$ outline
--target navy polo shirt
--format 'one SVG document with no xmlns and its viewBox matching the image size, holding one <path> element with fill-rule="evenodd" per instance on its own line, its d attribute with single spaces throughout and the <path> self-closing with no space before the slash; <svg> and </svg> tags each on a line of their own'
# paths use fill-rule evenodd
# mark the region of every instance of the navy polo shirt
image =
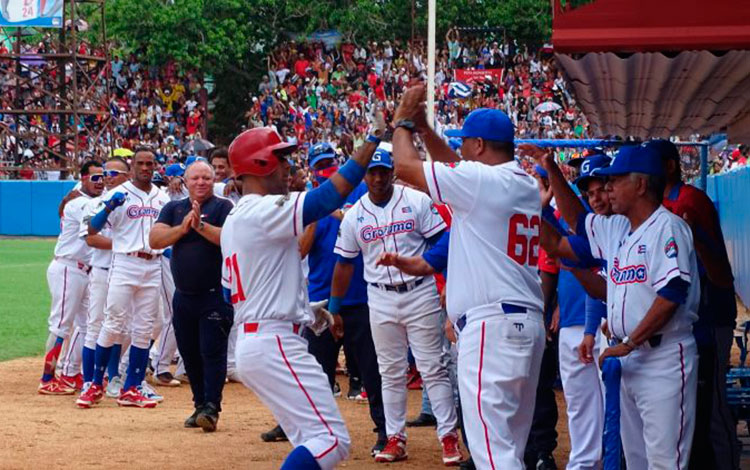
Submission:
<svg viewBox="0 0 750 470">
<path fill-rule="evenodd" d="M 170 265 L 176 288 L 180 293 L 193 294 L 204 293 L 216 288 L 220 293 L 221 283 L 222 255 L 220 246 L 214 244 L 192 229 L 176 242 L 172 248 L 172 253 Z M 233 206 L 232 202 L 228 199 L 212 196 L 201 205 L 202 220 L 210 225 L 222 227 Z M 157 223 L 162 223 L 172 227 L 180 225 L 185 217 L 192 209 L 192 204 L 189 197 L 181 200 L 168 202 L 161 211 Z"/>
</svg>

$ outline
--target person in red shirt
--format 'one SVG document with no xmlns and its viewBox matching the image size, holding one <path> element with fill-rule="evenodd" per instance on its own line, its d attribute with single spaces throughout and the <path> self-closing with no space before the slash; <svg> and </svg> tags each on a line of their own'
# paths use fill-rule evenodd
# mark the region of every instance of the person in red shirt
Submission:
<svg viewBox="0 0 750 470">
<path fill-rule="evenodd" d="M 371 69 L 367 76 L 367 81 L 370 88 L 374 88 L 375 87 L 378 80 L 378 77 L 374 69 Z"/>
<path fill-rule="evenodd" d="M 702 191 L 682 181 L 680 155 L 676 146 L 671 141 L 658 139 L 645 144 L 659 153 L 664 164 L 666 180 L 663 203 L 666 208 L 686 221 L 692 229 L 696 254 L 699 262 L 701 295 L 697 322 L 692 326 L 699 352 L 697 410 L 690 466 L 696 468 L 731 469 L 739 468 L 739 449 L 737 445 L 736 427 L 727 403 L 725 382 L 737 313 L 732 270 L 726 249 L 717 211 L 709 197 Z"/>
<path fill-rule="evenodd" d="M 307 70 L 310 65 L 310 63 L 305 57 L 303 53 L 300 53 L 297 60 L 294 65 L 294 70 L 297 75 L 303 78 L 308 77 L 308 73 Z"/>
<path fill-rule="evenodd" d="M 190 113 L 186 123 L 186 127 L 187 135 L 192 135 L 197 132 L 200 125 L 200 111 L 195 110 Z"/>
</svg>

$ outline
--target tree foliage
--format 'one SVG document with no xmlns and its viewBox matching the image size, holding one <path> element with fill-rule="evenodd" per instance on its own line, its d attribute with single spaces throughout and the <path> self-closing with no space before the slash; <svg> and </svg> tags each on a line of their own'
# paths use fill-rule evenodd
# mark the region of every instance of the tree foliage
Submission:
<svg viewBox="0 0 750 470">
<path fill-rule="evenodd" d="M 396 39 L 409 40 L 412 30 L 412 3 L 405 0 L 111 0 L 107 4 L 107 22 L 108 36 L 129 50 L 139 50 L 151 64 L 163 64 L 172 59 L 185 68 L 194 67 L 215 77 L 216 106 L 212 128 L 215 133 L 227 135 L 235 133 L 243 119 L 243 113 L 248 104 L 248 90 L 254 90 L 259 78 L 266 70 L 265 56 L 270 49 L 290 33 L 309 33 L 319 30 L 335 29 L 353 41 Z M 454 26 L 505 27 L 509 37 L 538 44 L 549 37 L 551 26 L 550 1 L 544 0 L 437 0 L 437 22 L 438 44 L 449 28 Z M 425 38 L 427 23 L 427 0 L 413 0 L 415 36 Z"/>
</svg>

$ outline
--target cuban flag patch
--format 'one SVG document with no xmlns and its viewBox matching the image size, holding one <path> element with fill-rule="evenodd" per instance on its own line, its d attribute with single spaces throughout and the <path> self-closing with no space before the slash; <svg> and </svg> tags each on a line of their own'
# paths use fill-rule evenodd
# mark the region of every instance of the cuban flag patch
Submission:
<svg viewBox="0 0 750 470">
<path fill-rule="evenodd" d="M 402 213 L 412 213 L 412 208 L 407 206 L 402 208 Z"/>
<path fill-rule="evenodd" d="M 676 258 L 678 254 L 678 246 L 674 238 L 670 237 L 665 244 L 664 251 L 667 258 Z"/>
</svg>

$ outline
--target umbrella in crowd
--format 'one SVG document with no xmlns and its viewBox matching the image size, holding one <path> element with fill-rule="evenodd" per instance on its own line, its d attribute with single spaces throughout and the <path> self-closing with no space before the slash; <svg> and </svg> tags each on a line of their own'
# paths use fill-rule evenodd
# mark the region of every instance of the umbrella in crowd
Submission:
<svg viewBox="0 0 750 470">
<path fill-rule="evenodd" d="M 539 113 L 549 112 L 553 112 L 562 109 L 562 106 L 556 103 L 551 101 L 547 101 L 536 106 L 535 111 Z"/>
<path fill-rule="evenodd" d="M 132 150 L 124 148 L 118 148 L 113 151 L 113 155 L 117 157 L 126 158 L 131 156 L 134 154 Z"/>
<path fill-rule="evenodd" d="M 182 150 L 188 152 L 192 153 L 205 151 L 211 149 L 215 147 L 211 142 L 205 139 L 201 138 L 197 138 L 188 142 L 183 146 Z"/>
</svg>

